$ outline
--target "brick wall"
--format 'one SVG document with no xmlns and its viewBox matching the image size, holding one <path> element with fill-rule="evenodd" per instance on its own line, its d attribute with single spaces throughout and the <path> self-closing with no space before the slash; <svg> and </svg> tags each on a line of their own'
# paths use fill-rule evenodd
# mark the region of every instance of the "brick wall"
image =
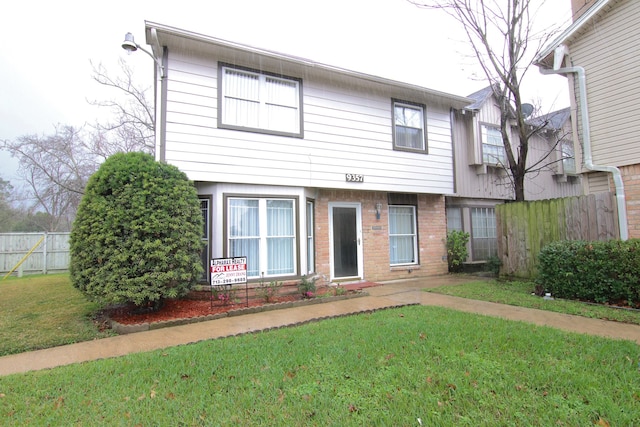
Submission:
<svg viewBox="0 0 640 427">
<path fill-rule="evenodd" d="M 364 279 L 371 281 L 380 281 L 440 275 L 447 273 L 446 251 L 445 245 L 446 233 L 445 201 L 443 195 L 418 195 L 418 245 L 419 265 L 396 267 L 389 266 L 388 214 L 387 193 L 344 190 L 321 190 L 315 204 L 315 221 L 316 267 L 318 273 L 330 277 L 329 202 L 357 202 L 361 204 L 363 249 Z M 376 219 L 375 207 L 379 202 L 382 206 L 380 220 Z"/>
<path fill-rule="evenodd" d="M 633 165 L 620 167 L 624 185 L 627 211 L 627 218 L 629 233 L 629 238 L 640 238 L 640 164 Z"/>
</svg>

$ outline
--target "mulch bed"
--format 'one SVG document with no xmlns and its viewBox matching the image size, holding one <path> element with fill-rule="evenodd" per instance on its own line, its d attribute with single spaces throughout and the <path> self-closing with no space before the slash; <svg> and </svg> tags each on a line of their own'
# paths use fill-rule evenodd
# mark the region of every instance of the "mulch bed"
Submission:
<svg viewBox="0 0 640 427">
<path fill-rule="evenodd" d="M 136 312 L 136 307 L 131 305 L 108 309 L 104 312 L 105 317 L 122 325 L 129 325 L 148 324 L 183 319 L 189 319 L 222 314 L 234 310 L 264 306 L 269 304 L 302 301 L 303 297 L 298 293 L 292 293 L 279 295 L 271 301 L 267 302 L 254 296 L 249 298 L 248 302 L 243 298 L 237 302 L 227 302 L 217 301 L 211 302 L 211 292 L 194 293 L 191 298 L 179 299 L 168 299 L 158 311 Z M 380 286 L 380 284 L 371 282 L 360 282 L 341 286 L 346 292 L 352 294 L 369 287 Z M 317 296 L 332 292 L 329 287 L 322 287 L 316 292 Z"/>
<path fill-rule="evenodd" d="M 135 309 L 131 306 L 114 308 L 107 310 L 106 315 L 112 320 L 124 325 L 129 325 L 145 323 L 151 323 L 179 319 L 184 319 L 207 316 L 224 313 L 242 308 L 263 306 L 268 303 L 258 299 L 250 300 L 248 306 L 246 302 L 224 304 L 218 301 L 212 304 L 210 300 L 186 299 L 178 299 L 176 300 L 166 300 L 162 308 L 157 311 L 153 311 L 142 313 L 134 313 Z M 301 296 L 295 295 L 278 297 L 274 302 L 284 302 L 302 300 Z"/>
</svg>

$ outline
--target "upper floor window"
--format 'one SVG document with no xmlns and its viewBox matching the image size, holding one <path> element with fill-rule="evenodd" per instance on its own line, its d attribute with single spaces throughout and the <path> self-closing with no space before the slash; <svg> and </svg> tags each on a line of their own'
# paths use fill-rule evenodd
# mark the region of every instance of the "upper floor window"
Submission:
<svg viewBox="0 0 640 427">
<path fill-rule="evenodd" d="M 222 65 L 220 71 L 221 82 L 219 86 L 218 123 L 219 127 L 300 137 L 302 136 L 302 125 L 301 121 L 302 113 L 301 80 L 274 75 Z"/>
<path fill-rule="evenodd" d="M 491 165 L 506 165 L 506 155 L 501 132 L 499 128 L 497 127 L 485 125 L 481 125 L 481 135 L 482 145 L 483 163 Z"/>
<path fill-rule="evenodd" d="M 417 104 L 394 100 L 393 103 L 393 112 L 394 116 L 393 127 L 393 137 L 394 149 L 426 152 L 426 144 L 425 119 L 424 114 L 425 110 L 424 106 Z"/>
<path fill-rule="evenodd" d="M 560 147 L 562 158 L 563 173 L 567 174 L 575 174 L 576 172 L 575 155 L 574 150 L 573 141 L 569 140 L 561 140 Z"/>
</svg>

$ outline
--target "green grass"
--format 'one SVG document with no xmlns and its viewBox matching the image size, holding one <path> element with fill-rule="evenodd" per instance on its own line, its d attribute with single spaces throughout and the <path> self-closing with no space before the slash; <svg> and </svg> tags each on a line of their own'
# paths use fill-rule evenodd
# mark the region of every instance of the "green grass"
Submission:
<svg viewBox="0 0 640 427">
<path fill-rule="evenodd" d="M 494 281 L 479 281 L 456 285 L 452 285 L 426 289 L 425 291 L 485 301 L 544 310 L 587 317 L 621 322 L 640 325 L 640 310 L 621 309 L 603 305 L 591 304 L 575 301 L 558 299 L 547 300 L 531 294 L 535 287 L 534 283 L 517 281 L 510 282 Z"/>
<path fill-rule="evenodd" d="M 294 327 L 170 348 L 164 350 L 22 374 L 0 377 L 0 419 L 10 425 L 139 425 L 210 426 L 261 425 L 324 426 L 419 426 L 418 417 L 424 426 L 508 426 L 545 425 L 587 426 L 602 421 L 617 426 L 633 426 L 640 418 L 640 376 L 638 361 L 640 346 L 628 341 L 618 341 L 459 312 L 439 307 L 413 306 L 340 318 Z"/>
<path fill-rule="evenodd" d="M 8 278 L 0 282 L 0 356 L 10 354 L 61 345 L 103 337 L 108 334 L 99 332 L 90 316 L 96 311 L 97 306 L 87 301 L 83 295 L 71 285 L 68 274 L 51 275 L 27 276 L 20 278 Z"/>
</svg>

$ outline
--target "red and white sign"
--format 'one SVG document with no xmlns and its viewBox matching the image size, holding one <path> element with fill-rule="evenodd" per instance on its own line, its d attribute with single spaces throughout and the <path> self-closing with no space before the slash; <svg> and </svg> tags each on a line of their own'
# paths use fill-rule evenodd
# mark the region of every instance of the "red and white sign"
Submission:
<svg viewBox="0 0 640 427">
<path fill-rule="evenodd" d="M 236 257 L 234 258 L 220 258 L 212 259 L 210 267 L 211 281 L 211 286 L 228 285 L 243 283 L 246 283 L 247 279 L 247 257 Z"/>
</svg>

